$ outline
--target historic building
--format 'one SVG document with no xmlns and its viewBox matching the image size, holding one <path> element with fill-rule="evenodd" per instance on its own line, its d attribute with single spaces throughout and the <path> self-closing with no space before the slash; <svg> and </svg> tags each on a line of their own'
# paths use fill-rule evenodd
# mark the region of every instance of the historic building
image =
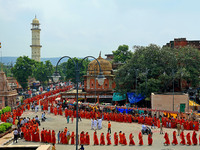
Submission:
<svg viewBox="0 0 200 150">
<path fill-rule="evenodd" d="M 195 40 L 191 41 L 186 40 L 186 38 L 175 38 L 174 40 L 169 42 L 170 43 L 165 43 L 167 44 L 163 46 L 167 46 L 173 48 L 177 48 L 187 46 L 192 46 L 200 50 L 200 41 L 199 40 Z"/>
<path fill-rule="evenodd" d="M 16 102 L 16 99 L 18 95 L 17 91 L 12 89 L 9 85 L 8 81 L 4 72 L 1 69 L 0 74 L 0 86 L 1 84 L 0 89 L 0 109 L 1 109 L 7 106 L 11 106 L 11 107 L 15 106 Z"/>
<path fill-rule="evenodd" d="M 84 82 L 83 91 L 79 91 L 79 98 L 85 101 L 86 102 L 100 102 L 98 103 L 107 102 L 112 102 L 113 95 L 114 89 L 116 85 L 115 85 L 113 72 L 112 65 L 108 60 L 102 58 L 101 55 L 101 53 L 97 59 L 99 61 L 101 68 L 102 71 L 106 79 L 104 80 L 104 84 L 100 86 L 96 78 L 99 73 L 99 66 L 96 60 L 91 61 L 88 66 L 87 75 L 84 75 Z M 76 92 L 72 92 L 74 91 L 70 92 L 65 92 L 61 94 L 62 98 L 75 98 Z"/>
<path fill-rule="evenodd" d="M 32 23 L 32 29 L 31 27 L 32 35 L 32 45 L 30 45 L 32 52 L 31 58 L 34 60 L 39 61 L 40 63 L 41 51 L 42 50 L 40 50 L 42 46 L 40 44 L 40 30 L 41 32 L 39 20 L 35 17 L 32 22 L 31 25 Z"/>
</svg>

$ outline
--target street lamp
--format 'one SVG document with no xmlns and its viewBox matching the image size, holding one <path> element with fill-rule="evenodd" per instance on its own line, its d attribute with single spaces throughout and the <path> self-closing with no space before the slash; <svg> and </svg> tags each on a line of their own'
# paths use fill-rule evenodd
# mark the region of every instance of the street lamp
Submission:
<svg viewBox="0 0 200 150">
<path fill-rule="evenodd" d="M 137 94 L 137 80 L 138 70 L 140 69 L 135 69 L 135 76 L 136 74 L 135 83 L 135 97 L 134 106 L 136 102 L 136 100 L 137 96 L 136 98 Z"/>
<path fill-rule="evenodd" d="M 174 69 L 172 69 L 173 82 L 173 112 L 174 110 Z"/>
<path fill-rule="evenodd" d="M 146 68 L 146 72 L 145 73 L 146 77 L 145 84 L 145 95 L 147 99 L 147 77 L 149 69 Z M 146 103 L 146 108 L 147 106 L 147 101 Z"/>
<path fill-rule="evenodd" d="M 79 63 L 74 61 L 71 57 L 67 56 L 62 56 L 64 57 L 61 57 L 57 63 L 56 67 L 56 71 L 53 73 L 52 77 L 54 82 L 58 82 L 58 81 L 60 77 L 59 73 L 57 71 L 57 67 L 59 63 L 63 58 L 67 58 L 71 59 L 74 64 L 75 68 L 75 72 L 76 80 L 75 79 L 76 85 L 76 92 L 77 96 L 75 97 L 77 98 L 76 103 L 76 150 L 78 150 L 78 86 L 80 71 L 79 67 Z M 99 61 L 94 57 L 92 56 L 87 56 L 82 59 L 80 64 L 82 64 L 83 60 L 84 60 L 89 57 L 90 57 L 96 60 L 99 66 L 100 73 L 99 74 L 97 77 L 97 80 L 100 85 L 103 85 L 105 78 L 105 76 L 104 76 L 102 71 L 101 68 Z"/>
</svg>

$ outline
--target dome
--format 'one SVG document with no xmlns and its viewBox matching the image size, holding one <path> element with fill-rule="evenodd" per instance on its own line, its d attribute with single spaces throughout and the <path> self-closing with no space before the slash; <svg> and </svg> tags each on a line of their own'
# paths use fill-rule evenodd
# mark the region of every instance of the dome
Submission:
<svg viewBox="0 0 200 150">
<path fill-rule="evenodd" d="M 111 75 L 112 68 L 112 64 L 107 60 L 106 60 L 101 57 L 101 53 L 97 59 L 99 61 L 101 68 L 102 71 L 104 75 Z M 93 74 L 98 75 L 99 73 L 99 66 L 97 61 L 95 60 L 94 60 L 90 62 L 88 66 L 88 71 L 89 75 L 95 75 Z"/>
<path fill-rule="evenodd" d="M 32 24 L 39 24 L 39 20 L 35 17 L 32 22 Z"/>
</svg>

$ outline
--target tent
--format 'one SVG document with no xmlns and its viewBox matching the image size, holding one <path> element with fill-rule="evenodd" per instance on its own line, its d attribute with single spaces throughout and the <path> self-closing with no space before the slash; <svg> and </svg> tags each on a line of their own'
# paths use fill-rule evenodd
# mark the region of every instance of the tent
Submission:
<svg viewBox="0 0 200 150">
<path fill-rule="evenodd" d="M 137 94 L 132 92 L 129 93 L 127 93 L 129 102 L 133 104 L 138 102 L 144 99 L 146 97 L 141 94 Z"/>
<path fill-rule="evenodd" d="M 126 94 L 116 93 L 113 94 L 113 99 L 111 100 L 116 101 L 121 101 L 126 99 Z"/>
</svg>

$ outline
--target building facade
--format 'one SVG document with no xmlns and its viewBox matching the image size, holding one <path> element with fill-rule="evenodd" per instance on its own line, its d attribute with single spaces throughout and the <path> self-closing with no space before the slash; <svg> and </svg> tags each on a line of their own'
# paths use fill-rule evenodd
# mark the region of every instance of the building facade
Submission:
<svg viewBox="0 0 200 150">
<path fill-rule="evenodd" d="M 165 46 L 173 48 L 177 48 L 187 46 L 192 46 L 200 50 L 200 41 L 199 40 L 195 40 L 189 41 L 185 39 L 187 38 L 175 38 L 174 40 L 169 42 L 170 43 L 165 43 L 167 44 L 163 46 Z"/>
<path fill-rule="evenodd" d="M 7 106 L 10 106 L 11 108 L 15 106 L 16 104 L 16 99 L 18 95 L 17 91 L 12 89 L 9 85 L 8 81 L 4 72 L 1 69 L 0 74 L 0 86 L 1 84 L 0 89 L 0 109 L 1 109 Z"/>
<path fill-rule="evenodd" d="M 115 84 L 113 72 L 112 68 L 112 64 L 107 60 L 102 58 L 100 54 L 99 57 L 97 59 L 99 62 L 101 67 L 101 71 L 102 71 L 106 79 L 104 80 L 104 84 L 100 86 L 96 78 L 100 71 L 99 66 L 96 60 L 91 61 L 88 66 L 87 75 L 84 75 L 84 82 L 83 91 L 80 90 L 79 93 L 79 99 L 81 99 L 86 102 L 97 103 L 95 102 L 102 103 L 102 102 L 111 103 L 112 101 L 114 89 L 116 85 Z M 72 92 L 65 92 L 61 93 L 61 97 L 65 99 L 76 99 L 76 92 L 70 91 Z"/>
<path fill-rule="evenodd" d="M 189 112 L 189 98 L 188 94 L 179 93 L 175 92 L 174 94 L 172 93 L 159 94 L 153 93 L 151 95 L 151 108 L 153 109 L 167 111 L 173 111 L 173 109 L 177 112 Z"/>
<path fill-rule="evenodd" d="M 31 25 L 32 23 L 32 29 L 31 27 L 32 35 L 32 45 L 30 45 L 32 52 L 31 57 L 32 59 L 37 61 L 40 62 L 41 54 L 41 48 L 42 46 L 40 44 L 40 30 L 41 32 L 39 20 L 35 17 L 32 22 Z"/>
</svg>

